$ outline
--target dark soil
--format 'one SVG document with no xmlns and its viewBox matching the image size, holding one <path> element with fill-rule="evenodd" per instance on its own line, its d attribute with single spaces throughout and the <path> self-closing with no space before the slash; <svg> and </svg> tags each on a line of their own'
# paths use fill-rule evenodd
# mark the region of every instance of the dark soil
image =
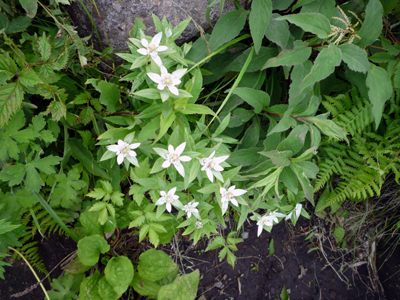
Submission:
<svg viewBox="0 0 400 300">
<path fill-rule="evenodd" d="M 396 249 L 394 253 L 389 257 L 379 271 L 379 275 L 386 293 L 386 298 L 375 295 L 369 286 L 368 272 L 366 264 L 357 267 L 355 273 L 348 269 L 340 271 L 345 262 L 353 262 L 351 257 L 336 257 L 323 245 L 326 256 L 333 265 L 329 266 L 321 251 L 315 250 L 307 254 L 309 250 L 315 247 L 319 247 L 316 239 L 305 240 L 306 234 L 310 229 L 305 221 L 293 228 L 282 222 L 273 228 L 272 233 L 264 231 L 261 236 L 257 238 L 257 227 L 256 223 L 246 224 L 244 231 L 249 233 L 248 238 L 238 244 L 237 259 L 234 270 L 225 260 L 221 262 L 218 257 L 219 250 L 204 252 L 207 242 L 199 242 L 196 248 L 192 248 L 191 242 L 179 241 L 180 253 L 186 272 L 191 272 L 196 269 L 200 269 L 201 279 L 198 291 L 198 299 L 203 300 L 233 299 L 237 300 L 246 299 L 252 300 L 263 299 L 281 300 L 280 294 L 284 285 L 288 291 L 292 300 L 303 299 L 308 300 L 319 299 L 323 300 L 374 299 L 400 300 L 400 275 L 389 277 L 400 270 L 400 248 Z M 4 300 L 13 299 L 28 300 L 45 299 L 40 286 L 25 295 L 11 299 L 11 295 L 22 292 L 35 284 L 36 280 L 30 270 L 22 260 L 15 260 L 12 268 L 6 267 L 5 280 L 0 280 L 0 299 Z M 48 270 L 52 270 L 58 264 L 68 255 L 76 249 L 76 244 L 71 240 L 55 235 L 41 243 L 39 252 Z M 274 242 L 274 255 L 269 257 L 269 245 L 272 238 Z M 175 252 L 168 246 L 161 248 L 173 257 Z M 58 266 L 51 275 L 56 278 L 61 274 L 61 270 Z M 44 282 L 46 289 L 51 289 L 47 278 Z M 341 281 L 337 273 L 343 278 L 347 278 L 347 283 Z M 378 269 L 383 260 L 378 258 Z M 175 256 L 179 265 L 181 260 Z M 45 277 L 39 273 L 40 279 Z"/>
</svg>

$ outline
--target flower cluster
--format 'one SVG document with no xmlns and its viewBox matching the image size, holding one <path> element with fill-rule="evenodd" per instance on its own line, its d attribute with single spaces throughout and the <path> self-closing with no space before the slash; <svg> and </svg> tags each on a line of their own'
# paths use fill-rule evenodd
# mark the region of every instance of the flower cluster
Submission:
<svg viewBox="0 0 400 300">
<path fill-rule="evenodd" d="M 181 83 L 181 79 L 186 73 L 187 69 L 179 69 L 175 71 L 170 74 L 166 68 L 165 68 L 159 55 L 159 52 L 162 52 L 168 50 L 168 46 L 160 46 L 160 44 L 163 33 L 160 32 L 154 36 L 150 43 L 144 38 L 140 41 L 144 48 L 141 48 L 137 50 L 138 53 L 149 56 L 160 68 L 161 72 L 161 75 L 154 73 L 149 72 L 147 74 L 151 80 L 157 83 L 157 87 L 159 90 L 163 90 L 166 88 L 173 94 L 177 96 L 179 95 L 179 91 L 176 86 Z M 165 33 L 171 35 L 173 34 L 170 30 Z"/>
</svg>

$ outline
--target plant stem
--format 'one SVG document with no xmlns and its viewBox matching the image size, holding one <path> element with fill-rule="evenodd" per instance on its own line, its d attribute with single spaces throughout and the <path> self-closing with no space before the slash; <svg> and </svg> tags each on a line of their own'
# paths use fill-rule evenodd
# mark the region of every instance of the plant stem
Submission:
<svg viewBox="0 0 400 300">
<path fill-rule="evenodd" d="M 47 300 L 50 300 L 50 297 L 48 295 L 46 290 L 38 276 L 33 268 L 27 259 L 17 250 L 11 247 L 7 247 L 11 250 L 12 250 L 21 256 L 21 257 L 26 263 L 30 269 L 31 271 L 34 275 L 42 289 L 45 295 Z"/>
</svg>

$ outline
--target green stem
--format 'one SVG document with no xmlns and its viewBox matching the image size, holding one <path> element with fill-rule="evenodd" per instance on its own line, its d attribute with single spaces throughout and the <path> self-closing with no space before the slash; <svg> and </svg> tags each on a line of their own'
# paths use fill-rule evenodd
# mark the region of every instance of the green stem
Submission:
<svg viewBox="0 0 400 300">
<path fill-rule="evenodd" d="M 21 257 L 26 263 L 30 269 L 31 271 L 34 275 L 41 287 L 45 295 L 47 300 L 50 300 L 50 298 L 47 292 L 40 279 L 31 265 L 27 259 L 17 250 L 11 247 L 7 247 L 11 250 L 12 250 L 21 256 Z"/>
</svg>

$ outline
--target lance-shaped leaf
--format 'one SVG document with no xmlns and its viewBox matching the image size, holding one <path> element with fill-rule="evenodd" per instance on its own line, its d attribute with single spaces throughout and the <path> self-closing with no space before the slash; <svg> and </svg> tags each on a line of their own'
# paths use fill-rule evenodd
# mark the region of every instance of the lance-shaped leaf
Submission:
<svg viewBox="0 0 400 300">
<path fill-rule="evenodd" d="M 294 128 L 288 136 L 288 137 L 281 142 L 280 142 L 276 148 L 279 151 L 283 151 L 290 150 L 294 153 L 292 154 L 295 155 L 303 148 L 305 141 L 309 128 L 307 125 L 303 124 L 304 125 L 299 125 Z"/>
<path fill-rule="evenodd" d="M 325 134 L 335 139 L 340 140 L 344 140 L 348 143 L 349 143 L 348 139 L 347 139 L 345 131 L 333 121 L 327 119 L 329 113 L 325 113 L 327 114 L 322 114 L 315 117 L 308 117 L 307 120 L 313 122 L 315 126 L 316 126 Z"/>
<path fill-rule="evenodd" d="M 339 46 L 340 51 L 341 50 L 342 54 L 342 58 L 343 60 L 351 70 L 359 72 L 366 73 L 369 69 L 369 63 L 366 52 L 359 47 L 355 45 L 351 44 L 344 44 Z"/>
<path fill-rule="evenodd" d="M 271 20 L 270 21 L 265 31 L 265 37 L 269 40 L 275 43 L 283 49 L 285 50 L 290 48 L 294 46 L 292 45 L 294 44 L 290 45 L 290 40 L 294 40 L 294 39 L 289 30 L 289 26 L 287 21 L 285 20 L 278 20 L 274 19 L 281 16 L 278 14 L 272 14 Z"/>
<path fill-rule="evenodd" d="M 297 178 L 301 185 L 305 195 L 306 199 L 308 199 L 314 207 L 314 198 L 313 200 L 314 193 L 313 188 L 310 183 L 307 177 L 302 168 L 296 165 L 297 164 L 292 164 L 290 167 L 295 174 L 296 174 Z"/>
<path fill-rule="evenodd" d="M 287 15 L 276 18 L 276 20 L 286 20 L 298 26 L 304 30 L 304 31 L 311 32 L 315 34 L 320 38 L 327 38 L 331 31 L 330 24 L 329 20 L 323 15 L 319 13 L 298 13 L 300 14 Z"/>
<path fill-rule="evenodd" d="M 256 55 L 259 52 L 264 34 L 266 28 L 270 20 L 272 12 L 272 4 L 271 0 L 254 0 L 252 3 L 252 7 L 249 19 L 250 30 L 254 44 Z"/>
<path fill-rule="evenodd" d="M 373 105 L 373 109 L 372 110 L 375 121 L 376 128 L 378 127 L 381 119 L 385 102 L 392 96 L 393 90 L 389 75 L 386 70 L 373 64 L 370 64 L 370 69 L 367 76 L 366 83 L 369 89 L 368 93 L 369 99 Z"/>
<path fill-rule="evenodd" d="M 303 64 L 297 65 L 295 65 L 292 71 L 291 76 L 292 83 L 290 84 L 289 95 L 289 108 L 293 108 L 303 100 L 307 93 L 309 93 L 312 89 L 312 85 L 307 88 L 306 88 L 301 91 L 299 90 L 300 86 L 301 83 L 305 76 L 310 72 L 313 65 L 312 65 L 311 61 L 307 60 Z"/>
<path fill-rule="evenodd" d="M 263 151 L 259 153 L 270 158 L 273 164 L 277 166 L 281 166 L 286 167 L 284 166 L 289 166 L 291 162 L 290 159 L 292 157 L 293 153 L 291 150 L 283 151 L 274 150 L 266 152 Z"/>
<path fill-rule="evenodd" d="M 340 65 L 342 59 L 342 55 L 340 50 L 335 44 L 330 44 L 329 46 L 321 51 L 315 60 L 312 68 L 309 74 L 304 78 L 299 87 L 299 92 L 300 92 L 307 87 L 313 84 L 326 78 L 334 72 L 336 66 Z"/>
<path fill-rule="evenodd" d="M 262 69 L 275 67 L 280 66 L 288 66 L 301 64 L 307 60 L 310 56 L 312 51 L 311 47 L 307 47 L 307 43 L 300 41 L 295 41 L 293 50 L 284 50 L 276 57 L 270 59 L 263 65 Z"/>
<path fill-rule="evenodd" d="M 242 87 L 237 87 L 234 91 L 233 93 L 237 95 L 254 108 L 255 113 L 260 113 L 264 107 L 268 106 L 270 102 L 270 97 L 266 92 L 259 90 L 255 90 L 250 88 Z"/>
<path fill-rule="evenodd" d="M 383 25 L 382 19 L 383 11 L 382 3 L 378 0 L 370 0 L 366 6 L 365 15 L 366 13 L 365 19 L 361 28 L 357 33 L 361 38 L 361 40 L 355 39 L 354 43 L 359 45 L 362 49 L 363 48 L 371 44 L 378 38 L 382 31 Z"/>
</svg>

